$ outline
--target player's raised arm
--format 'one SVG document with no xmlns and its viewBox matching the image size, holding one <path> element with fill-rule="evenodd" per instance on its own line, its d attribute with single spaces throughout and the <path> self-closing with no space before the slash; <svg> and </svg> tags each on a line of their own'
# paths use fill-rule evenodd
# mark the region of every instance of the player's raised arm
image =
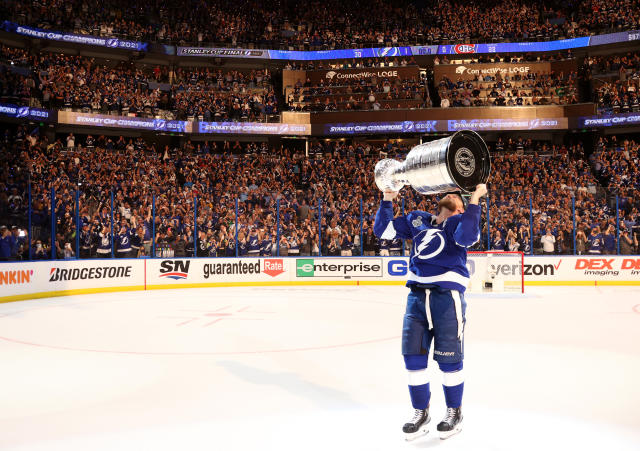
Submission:
<svg viewBox="0 0 640 451">
<path fill-rule="evenodd" d="M 393 201 L 398 195 L 397 191 L 386 190 L 376 215 L 374 226 L 374 234 L 381 239 L 392 239 L 396 238 L 411 239 L 411 230 L 404 215 L 394 219 L 393 206 Z"/>
<path fill-rule="evenodd" d="M 464 247 L 472 246 L 474 243 L 478 241 L 480 234 L 480 225 L 481 208 L 479 205 L 479 201 L 487 192 L 487 188 L 485 184 L 478 184 L 476 189 L 472 194 L 469 203 L 465 212 L 461 215 L 462 217 L 454 233 L 454 237 L 457 244 Z"/>
</svg>

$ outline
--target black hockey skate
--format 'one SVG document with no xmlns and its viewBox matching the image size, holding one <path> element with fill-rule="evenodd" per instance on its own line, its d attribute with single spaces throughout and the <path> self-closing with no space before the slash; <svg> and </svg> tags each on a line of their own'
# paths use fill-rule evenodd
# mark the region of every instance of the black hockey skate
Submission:
<svg viewBox="0 0 640 451">
<path fill-rule="evenodd" d="M 463 416 L 460 407 L 456 408 L 447 408 L 447 412 L 445 418 L 438 424 L 437 429 L 440 433 L 440 438 L 443 440 L 448 438 L 462 430 L 462 426 Z"/>
<path fill-rule="evenodd" d="M 404 424 L 403 429 L 404 434 L 405 432 L 405 438 L 407 441 L 411 441 L 415 439 L 428 433 L 428 424 L 431 420 L 428 409 L 421 410 L 423 409 L 415 409 L 414 415 L 412 419 L 408 422 Z"/>
</svg>

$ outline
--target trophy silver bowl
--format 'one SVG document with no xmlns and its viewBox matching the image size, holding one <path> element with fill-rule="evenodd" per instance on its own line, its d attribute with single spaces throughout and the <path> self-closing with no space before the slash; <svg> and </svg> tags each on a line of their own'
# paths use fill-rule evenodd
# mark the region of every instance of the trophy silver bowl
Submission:
<svg viewBox="0 0 640 451">
<path fill-rule="evenodd" d="M 374 172 L 376 184 L 381 191 L 391 190 L 398 191 L 405 185 L 409 185 L 422 194 L 435 194 L 460 189 L 464 192 L 472 192 L 478 184 L 484 183 L 488 180 L 491 166 L 489 153 L 487 145 L 477 132 L 466 130 L 461 130 L 449 137 L 421 144 L 412 148 L 404 162 L 391 159 L 383 159 L 376 164 Z"/>
</svg>

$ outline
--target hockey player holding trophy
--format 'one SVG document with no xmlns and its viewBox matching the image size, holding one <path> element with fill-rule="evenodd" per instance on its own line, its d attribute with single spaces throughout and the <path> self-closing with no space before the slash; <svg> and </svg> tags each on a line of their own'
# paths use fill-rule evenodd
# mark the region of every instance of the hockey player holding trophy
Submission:
<svg viewBox="0 0 640 451">
<path fill-rule="evenodd" d="M 467 249 L 479 240 L 481 208 L 478 204 L 481 197 L 487 193 L 486 183 L 490 170 L 490 157 L 486 144 L 476 132 L 460 131 L 450 137 L 415 146 L 410 152 L 404 163 L 388 159 L 378 162 L 375 169 L 376 184 L 385 193 L 374 223 L 374 233 L 381 239 L 401 238 L 412 241 L 407 287 L 409 291 L 402 335 L 402 352 L 409 377 L 409 391 L 412 405 L 415 410 L 413 418 L 403 426 L 406 439 L 411 440 L 428 433 L 430 389 L 426 371 L 430 346 L 434 342 L 434 358 L 443 373 L 443 386 L 447 409 L 444 419 L 436 426 L 441 438 L 445 439 L 461 431 L 463 417 L 461 409 L 464 382 L 463 367 L 463 350 L 466 302 L 463 295 L 469 282 L 469 273 L 466 266 Z M 439 202 L 437 214 L 417 211 L 393 219 L 393 203 L 403 185 L 410 185 L 421 194 L 447 193 Z M 459 191 L 472 192 L 466 209 Z"/>
</svg>

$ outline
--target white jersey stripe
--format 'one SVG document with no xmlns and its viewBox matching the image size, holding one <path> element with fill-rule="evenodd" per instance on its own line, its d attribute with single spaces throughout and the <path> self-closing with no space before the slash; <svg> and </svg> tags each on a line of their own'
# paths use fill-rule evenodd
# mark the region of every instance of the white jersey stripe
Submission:
<svg viewBox="0 0 640 451">
<path fill-rule="evenodd" d="M 430 283 L 441 282 L 450 282 L 457 283 L 463 286 L 463 287 L 467 287 L 469 283 L 469 277 L 464 276 L 458 273 L 451 271 L 438 275 L 432 276 L 419 276 L 409 270 L 408 280 L 426 284 Z"/>
<path fill-rule="evenodd" d="M 463 327 L 462 308 L 462 304 L 459 292 L 455 290 L 451 290 L 451 294 L 453 298 L 457 322 L 458 332 L 458 340 L 462 342 Z"/>
<path fill-rule="evenodd" d="M 425 308 L 428 324 L 429 331 L 430 330 L 432 330 L 434 326 L 433 325 L 431 310 L 430 305 L 430 299 L 431 291 L 427 289 L 425 291 L 426 298 L 425 296 Z"/>
<path fill-rule="evenodd" d="M 380 239 L 388 240 L 390 239 L 394 239 L 396 236 L 396 231 L 393 225 L 393 221 L 390 221 L 382 235 L 381 234 Z"/>
</svg>

